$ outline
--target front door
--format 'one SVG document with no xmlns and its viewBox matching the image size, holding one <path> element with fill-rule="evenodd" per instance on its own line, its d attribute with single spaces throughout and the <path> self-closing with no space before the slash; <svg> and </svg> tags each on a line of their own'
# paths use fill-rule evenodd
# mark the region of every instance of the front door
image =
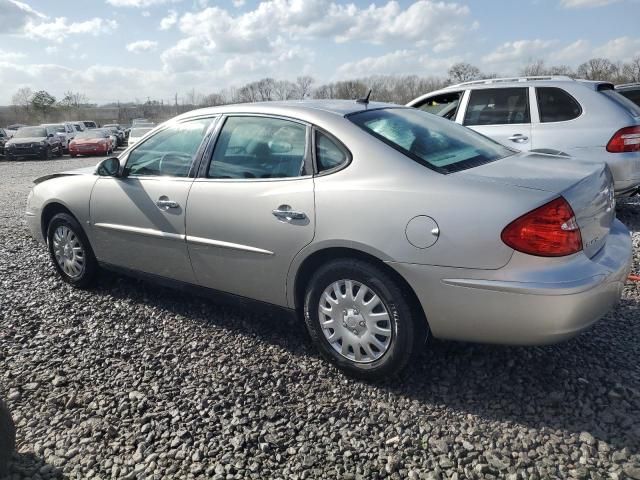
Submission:
<svg viewBox="0 0 640 480">
<path fill-rule="evenodd" d="M 91 216 L 94 234 L 94 250 L 99 260 L 113 265 L 187 282 L 194 283 L 194 277 L 188 255 L 185 236 L 185 213 L 189 191 L 193 183 L 192 167 L 213 119 L 208 118 L 179 123 L 161 130 L 128 153 L 122 178 L 102 177 L 97 181 L 91 196 Z"/>
<path fill-rule="evenodd" d="M 515 88 L 495 88 L 471 90 L 469 100 L 464 117 L 463 124 L 484 135 L 495 140 L 504 145 L 522 151 L 532 150 L 532 130 L 530 108 L 529 88 L 525 87 Z"/>
<path fill-rule="evenodd" d="M 218 138 L 211 161 L 203 178 L 196 179 L 190 192 L 187 209 L 187 241 L 192 264 L 199 284 L 218 290 L 280 305 L 286 305 L 286 280 L 288 270 L 294 256 L 313 239 L 315 222 L 314 207 L 314 183 L 310 168 L 309 127 L 301 123 L 285 119 L 260 116 L 231 116 L 226 119 Z"/>
</svg>

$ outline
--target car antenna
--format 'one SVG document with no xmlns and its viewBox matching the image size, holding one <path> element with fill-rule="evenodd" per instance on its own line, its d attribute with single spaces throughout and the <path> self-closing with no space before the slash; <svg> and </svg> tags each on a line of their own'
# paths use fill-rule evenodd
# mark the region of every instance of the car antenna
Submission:
<svg viewBox="0 0 640 480">
<path fill-rule="evenodd" d="M 370 88 L 366 96 L 367 97 L 357 99 L 356 102 L 357 103 L 367 105 L 369 104 L 369 101 L 372 91 Z"/>
</svg>

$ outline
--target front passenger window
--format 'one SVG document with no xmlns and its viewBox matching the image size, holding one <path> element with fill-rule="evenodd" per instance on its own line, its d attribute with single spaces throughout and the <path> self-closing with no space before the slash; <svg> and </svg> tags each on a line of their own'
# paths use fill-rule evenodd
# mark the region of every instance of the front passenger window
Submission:
<svg viewBox="0 0 640 480">
<path fill-rule="evenodd" d="M 296 122 L 275 118 L 240 116 L 227 119 L 217 141 L 208 173 L 208 178 L 227 179 L 289 178 L 304 175 L 306 151 L 306 126 Z"/>
<path fill-rule="evenodd" d="M 160 176 L 187 177 L 195 156 L 213 119 L 209 118 L 175 124 L 159 132 L 146 140 L 130 152 L 125 169 L 125 174 L 129 176 Z"/>
</svg>

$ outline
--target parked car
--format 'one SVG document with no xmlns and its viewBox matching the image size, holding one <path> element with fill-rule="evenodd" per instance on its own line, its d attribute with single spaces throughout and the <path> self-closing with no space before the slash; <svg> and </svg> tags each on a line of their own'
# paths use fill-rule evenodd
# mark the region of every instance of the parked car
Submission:
<svg viewBox="0 0 640 480">
<path fill-rule="evenodd" d="M 69 153 L 71 157 L 75 157 L 79 155 L 107 155 L 113 152 L 113 143 L 109 133 L 101 129 L 92 129 L 81 132 L 77 132 L 76 136 L 69 146 Z"/>
<path fill-rule="evenodd" d="M 12 136 L 16 133 L 19 128 L 25 127 L 28 125 L 20 124 L 14 124 L 7 126 L 5 130 L 9 131 L 11 133 L 11 137 Z"/>
<path fill-rule="evenodd" d="M 143 137 L 155 127 L 132 127 L 129 134 L 128 141 L 128 146 L 131 146 L 135 144 Z"/>
<path fill-rule="evenodd" d="M 517 150 L 568 155 L 589 162 L 606 162 L 613 173 L 617 195 L 629 195 L 636 192 L 640 183 L 640 108 L 618 93 L 611 83 L 576 80 L 565 77 L 523 77 L 519 78 L 495 79 L 467 82 L 424 95 L 412 101 L 408 105 L 449 119 L 466 126 Z"/>
<path fill-rule="evenodd" d="M 619 85 L 615 86 L 617 92 L 631 101 L 640 106 L 640 83 L 632 83 Z"/>
<path fill-rule="evenodd" d="M 0 128 L 0 156 L 4 156 L 5 154 L 5 144 L 11 137 L 10 133 L 6 130 Z"/>
<path fill-rule="evenodd" d="M 118 157 L 106 159 L 96 168 L 77 170 L 37 179 L 27 202 L 26 220 L 34 237 L 47 245 L 54 267 L 63 280 L 77 287 L 88 287 L 101 266 L 179 285 L 194 292 L 217 291 L 282 307 L 303 316 L 311 337 L 325 358 L 352 374 L 369 379 L 393 375 L 406 365 L 428 334 L 438 338 L 509 344 L 542 344 L 566 339 L 585 329 L 616 305 L 629 272 L 632 253 L 630 233 L 615 216 L 612 176 L 606 164 L 584 163 L 550 155 L 514 151 L 457 124 L 417 110 L 383 103 L 366 104 L 347 101 L 309 101 L 216 107 L 188 112 L 164 124 Z"/>
<path fill-rule="evenodd" d="M 84 131 L 87 129 L 84 124 L 84 123 L 77 121 L 72 121 L 70 122 L 74 127 L 75 131 L 78 132 Z"/>
<path fill-rule="evenodd" d="M 119 124 L 108 124 L 103 126 L 103 129 L 107 129 L 114 133 L 117 139 L 117 146 L 123 146 L 125 142 L 125 133 L 123 129 L 121 128 Z"/>
<path fill-rule="evenodd" d="M 76 131 L 72 124 L 67 122 L 56 124 L 43 124 L 44 127 L 49 127 L 55 130 L 55 134 L 60 138 L 62 145 L 64 151 L 68 151 L 68 146 L 71 141 L 75 137 Z"/>
<path fill-rule="evenodd" d="M 55 135 L 55 129 L 50 127 L 38 126 L 33 127 L 23 127 L 18 130 L 11 139 L 5 143 L 5 156 L 7 160 L 12 160 L 20 158 L 31 158 L 35 157 L 43 159 L 50 159 L 53 154 L 59 157 L 63 155 L 63 149 L 61 141 L 59 137 Z"/>
<path fill-rule="evenodd" d="M 99 128 L 99 126 L 96 122 L 92 121 L 82 121 L 79 123 L 82 123 L 85 127 L 87 129 L 92 129 Z"/>
<path fill-rule="evenodd" d="M 109 137 L 111 142 L 111 150 L 113 151 L 117 150 L 118 140 L 116 133 L 110 129 L 106 128 L 100 128 L 98 129 L 108 134 Z"/>
</svg>

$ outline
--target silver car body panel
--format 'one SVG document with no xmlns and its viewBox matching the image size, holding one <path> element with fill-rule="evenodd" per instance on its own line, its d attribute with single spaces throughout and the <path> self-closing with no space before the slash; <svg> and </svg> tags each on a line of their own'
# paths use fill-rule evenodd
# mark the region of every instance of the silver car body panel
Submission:
<svg viewBox="0 0 640 480">
<path fill-rule="evenodd" d="M 82 224 L 99 261 L 218 290 L 290 308 L 299 308 L 296 292 L 297 275 L 303 263 L 317 253 L 334 247 L 368 254 L 389 266 L 404 278 L 420 300 L 435 337 L 503 343 L 542 343 L 562 339 L 592 324 L 620 298 L 620 288 L 629 269 L 631 252 L 629 232 L 612 216 L 609 173 L 603 165 L 571 161 L 559 157 L 524 152 L 471 169 L 445 175 L 426 168 L 366 133 L 343 115 L 368 108 L 399 107 L 372 103 L 368 107 L 350 102 L 289 102 L 218 107 L 184 114 L 168 123 L 203 117 L 239 114 L 263 115 L 290 118 L 329 131 L 348 148 L 353 159 L 347 167 L 325 175 L 278 179 L 225 179 L 148 177 L 130 178 L 99 177 L 86 171 L 67 172 L 37 183 L 28 199 L 27 222 L 34 236 L 43 241 L 41 216 L 44 208 L 53 203 L 65 206 Z M 501 230 L 513 220 L 563 194 L 571 204 L 582 230 L 584 250 L 569 257 L 544 258 L 518 253 L 500 241 Z M 406 231 L 411 218 L 430 217 L 438 226 L 437 239 L 427 248 L 417 248 L 408 241 Z M 304 220 L 282 221 L 272 211 L 286 205 L 305 214 Z M 155 203 L 163 196 L 179 204 L 177 208 L 163 209 Z M 215 139 L 215 134 L 203 141 L 200 151 L 210 155 Z M 121 168 L 135 145 L 120 155 Z M 163 129 L 162 124 L 146 136 Z"/>
</svg>

